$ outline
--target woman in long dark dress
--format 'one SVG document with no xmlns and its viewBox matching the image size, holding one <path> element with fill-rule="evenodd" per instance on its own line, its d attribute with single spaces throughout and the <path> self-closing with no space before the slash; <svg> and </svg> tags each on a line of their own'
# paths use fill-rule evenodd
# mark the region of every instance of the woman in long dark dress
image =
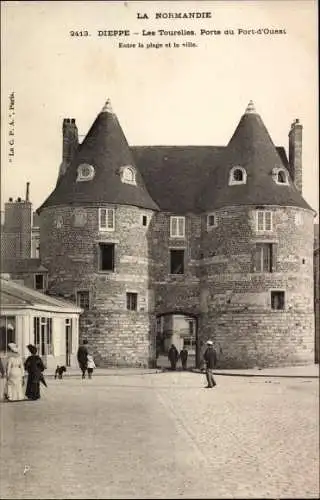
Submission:
<svg viewBox="0 0 320 500">
<path fill-rule="evenodd" d="M 26 394 L 27 398 L 32 400 L 36 400 L 40 398 L 40 382 L 42 382 L 46 385 L 44 381 L 43 372 L 45 367 L 41 358 L 37 354 L 37 348 L 30 344 L 27 347 L 31 354 L 25 361 L 25 370 L 28 374 L 27 384 L 26 389 Z"/>
</svg>

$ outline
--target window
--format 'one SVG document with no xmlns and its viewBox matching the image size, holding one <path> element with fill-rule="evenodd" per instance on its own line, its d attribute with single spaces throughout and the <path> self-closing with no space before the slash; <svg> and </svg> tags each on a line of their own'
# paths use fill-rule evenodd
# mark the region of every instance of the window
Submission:
<svg viewBox="0 0 320 500">
<path fill-rule="evenodd" d="M 184 249 L 173 249 L 171 250 L 170 251 L 170 274 L 184 274 Z"/>
<path fill-rule="evenodd" d="M 188 324 L 189 334 L 192 335 L 194 334 L 194 322 L 193 320 L 189 320 Z"/>
<path fill-rule="evenodd" d="M 183 348 L 187 349 L 189 354 L 195 354 L 196 352 L 196 341 L 195 337 L 191 336 L 192 337 L 184 337 L 183 340 Z"/>
<path fill-rule="evenodd" d="M 49 355 L 53 354 L 52 331 L 52 318 L 42 317 L 34 317 L 34 345 L 37 347 L 39 355 Z"/>
<path fill-rule="evenodd" d="M 257 211 L 256 214 L 256 227 L 258 231 L 272 231 L 272 212 L 262 210 L 264 211 Z"/>
<path fill-rule="evenodd" d="M 274 168 L 272 171 L 272 175 L 273 179 L 276 184 L 281 184 L 288 185 L 289 183 L 289 174 L 287 170 L 283 168 Z"/>
<path fill-rule="evenodd" d="M 79 165 L 77 169 L 77 177 L 76 182 L 87 181 L 92 180 L 95 174 L 95 170 L 93 166 L 86 163 L 82 163 L 84 164 Z"/>
<path fill-rule="evenodd" d="M 83 309 L 89 309 L 90 307 L 90 295 L 88 290 L 81 290 L 76 292 L 76 301 L 78 306 Z"/>
<path fill-rule="evenodd" d="M 137 311 L 138 295 L 137 293 L 133 293 L 129 292 L 131 293 L 126 293 L 126 296 L 127 310 L 133 311 Z"/>
<path fill-rule="evenodd" d="M 142 218 L 142 224 L 143 226 L 147 226 L 148 222 L 148 219 L 146 215 L 143 215 Z"/>
<path fill-rule="evenodd" d="M 43 290 L 45 287 L 45 276 L 42 274 L 35 274 L 35 289 L 38 290 Z"/>
<path fill-rule="evenodd" d="M 229 185 L 233 185 L 246 184 L 247 176 L 246 170 L 243 167 L 237 166 L 231 169 L 229 173 Z"/>
<path fill-rule="evenodd" d="M 170 237 L 180 238 L 184 238 L 185 236 L 185 217 L 177 216 L 171 216 L 170 219 Z"/>
<path fill-rule="evenodd" d="M 99 269 L 102 271 L 114 271 L 114 250 L 115 246 L 114 244 L 100 243 L 99 246 Z"/>
<path fill-rule="evenodd" d="M 134 168 L 130 165 L 131 166 L 125 166 L 120 168 L 120 177 L 122 182 L 125 183 L 133 185 L 136 185 L 136 173 Z"/>
<path fill-rule="evenodd" d="M 63 217 L 60 215 L 59 217 L 58 215 L 55 221 L 55 225 L 57 229 L 61 229 L 63 225 Z"/>
<path fill-rule="evenodd" d="M 217 220 L 215 212 L 207 215 L 207 228 L 209 229 L 214 227 L 217 226 Z"/>
<path fill-rule="evenodd" d="M 284 310 L 285 308 L 285 292 L 283 291 L 271 291 L 271 308 L 274 310 Z"/>
<path fill-rule="evenodd" d="M 114 231 L 115 227 L 115 210 L 110 208 L 100 208 L 99 211 L 99 230 L 104 231 Z"/>
<path fill-rule="evenodd" d="M 254 272 L 273 272 L 275 269 L 275 245 L 271 243 L 258 243 L 255 245 L 254 258 Z"/>
<path fill-rule="evenodd" d="M 7 353 L 7 347 L 10 342 L 16 343 L 16 318 L 13 316 L 0 316 L 0 352 Z"/>
</svg>

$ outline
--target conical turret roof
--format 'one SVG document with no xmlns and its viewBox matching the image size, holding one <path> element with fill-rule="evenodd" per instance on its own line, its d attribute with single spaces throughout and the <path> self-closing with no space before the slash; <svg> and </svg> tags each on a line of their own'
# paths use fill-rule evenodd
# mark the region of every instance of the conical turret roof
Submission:
<svg viewBox="0 0 320 500">
<path fill-rule="evenodd" d="M 289 175 L 289 184 L 276 184 L 273 174 L 275 168 L 284 169 L 284 164 L 260 116 L 256 111 L 254 104 L 251 100 L 222 156 L 220 164 L 216 166 L 201 195 L 198 202 L 199 208 L 204 211 L 208 211 L 232 205 L 269 205 L 292 206 L 311 209 L 295 186 Z M 238 166 L 245 169 L 247 175 L 246 184 L 229 185 L 230 169 Z"/>
<path fill-rule="evenodd" d="M 147 190 L 142 177 L 135 163 L 127 141 L 116 116 L 112 111 L 110 101 L 108 100 L 94 122 L 84 140 L 77 150 L 73 159 L 66 171 L 61 177 L 55 189 L 39 209 L 39 211 L 48 206 L 69 205 L 84 205 L 100 203 L 122 204 L 135 206 L 148 209 L 159 210 L 158 206 L 152 199 Z M 79 181 L 79 169 L 81 165 L 88 165 L 94 168 L 94 174 L 91 180 Z M 123 167 L 131 167 L 135 173 L 135 184 L 126 183 L 122 181 L 122 171 Z"/>
</svg>

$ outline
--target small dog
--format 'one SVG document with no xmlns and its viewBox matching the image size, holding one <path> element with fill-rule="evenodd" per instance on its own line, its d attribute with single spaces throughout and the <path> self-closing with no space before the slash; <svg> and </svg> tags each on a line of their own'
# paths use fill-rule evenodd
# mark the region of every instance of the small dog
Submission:
<svg viewBox="0 0 320 500">
<path fill-rule="evenodd" d="M 55 380 L 58 376 L 58 379 L 62 379 L 63 377 L 63 373 L 67 371 L 66 367 L 64 366 L 60 366 L 58 365 L 55 372 L 55 378 L 54 376 Z"/>
</svg>

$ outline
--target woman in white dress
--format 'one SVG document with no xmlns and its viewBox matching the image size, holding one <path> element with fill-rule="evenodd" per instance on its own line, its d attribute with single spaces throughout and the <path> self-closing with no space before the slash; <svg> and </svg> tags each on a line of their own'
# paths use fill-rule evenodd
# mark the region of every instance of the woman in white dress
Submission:
<svg viewBox="0 0 320 500">
<path fill-rule="evenodd" d="M 18 351 L 18 347 L 13 343 L 9 343 L 8 347 L 10 351 L 7 359 L 6 374 L 6 383 L 5 396 L 7 400 L 11 401 L 15 401 L 24 400 L 25 396 L 23 388 L 24 376 L 24 366 L 23 361 Z"/>
</svg>

